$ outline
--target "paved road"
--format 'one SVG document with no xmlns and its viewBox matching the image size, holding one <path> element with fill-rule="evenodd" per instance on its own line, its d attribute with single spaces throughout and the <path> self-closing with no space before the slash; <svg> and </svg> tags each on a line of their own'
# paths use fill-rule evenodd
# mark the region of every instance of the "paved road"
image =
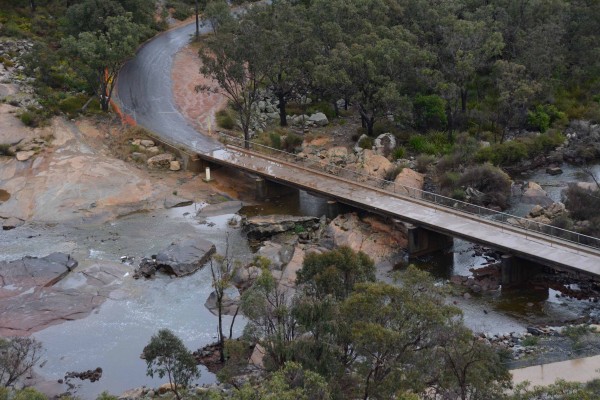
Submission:
<svg viewBox="0 0 600 400">
<path fill-rule="evenodd" d="M 135 57 L 126 63 L 119 74 L 117 85 L 117 92 L 114 99 L 124 112 L 134 119 L 137 123 L 151 130 L 163 138 L 173 143 L 179 143 L 192 150 L 202 153 L 208 152 L 222 147 L 217 141 L 199 133 L 193 128 L 176 108 L 172 93 L 171 71 L 175 54 L 189 43 L 190 38 L 195 32 L 195 24 L 193 23 L 163 33 L 142 46 Z M 201 27 L 202 33 L 208 32 L 208 27 Z"/>
</svg>

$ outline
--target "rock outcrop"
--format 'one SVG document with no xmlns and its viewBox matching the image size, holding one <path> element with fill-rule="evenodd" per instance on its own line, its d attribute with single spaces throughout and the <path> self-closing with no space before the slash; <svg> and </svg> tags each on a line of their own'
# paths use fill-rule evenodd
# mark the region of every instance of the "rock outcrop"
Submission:
<svg viewBox="0 0 600 400">
<path fill-rule="evenodd" d="M 294 230 L 301 231 L 313 231 L 319 228 L 319 223 L 320 219 L 315 217 L 292 216 L 284 215 L 270 215 L 266 216 L 260 216 L 245 218 L 242 221 L 242 225 L 250 239 L 257 240 L 263 240 L 277 234 Z"/>
<path fill-rule="evenodd" d="M 0 320 L 0 336 L 19 336 L 28 335 L 52 325 L 84 317 L 106 300 L 121 281 L 123 274 L 119 266 L 96 264 L 80 271 L 73 271 L 78 262 L 64 253 L 55 253 L 42 258 L 26 257 L 20 260 L 0 263 Z"/>
<path fill-rule="evenodd" d="M 134 278 L 144 277 L 151 278 L 159 271 L 179 277 L 192 274 L 203 267 L 210 258 L 215 253 L 216 249 L 214 244 L 206 240 L 199 238 L 185 240 L 177 244 L 173 243 L 168 248 L 149 259 L 147 258 L 142 259 L 139 266 L 134 273 Z"/>
<path fill-rule="evenodd" d="M 369 216 L 362 219 L 355 213 L 341 215 L 335 218 L 328 226 L 325 233 L 332 241 L 332 247 L 347 246 L 356 251 L 362 251 L 368 255 L 378 264 L 385 261 L 393 261 L 400 257 L 407 244 L 406 236 L 401 229 L 396 228 L 389 223 L 384 221 L 379 217 L 373 216 Z"/>
</svg>

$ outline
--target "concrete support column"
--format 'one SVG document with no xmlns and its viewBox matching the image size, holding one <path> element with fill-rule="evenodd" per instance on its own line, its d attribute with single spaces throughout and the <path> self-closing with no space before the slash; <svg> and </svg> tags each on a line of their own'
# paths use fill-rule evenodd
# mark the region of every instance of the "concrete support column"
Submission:
<svg viewBox="0 0 600 400">
<path fill-rule="evenodd" d="M 192 155 L 190 156 L 184 156 L 182 157 L 183 161 L 183 169 L 191 172 L 198 173 L 202 171 L 204 166 L 204 161 L 197 155 Z"/>
<path fill-rule="evenodd" d="M 259 200 L 264 200 L 267 196 L 267 186 L 266 182 L 263 178 L 259 177 L 258 176 L 255 180 L 256 194 L 256 199 Z"/>
<path fill-rule="evenodd" d="M 340 209 L 338 201 L 330 200 L 328 201 L 327 202 L 327 218 L 333 219 L 337 217 L 340 213 Z"/>
<path fill-rule="evenodd" d="M 408 252 L 410 257 L 416 257 L 439 251 L 444 250 L 452 246 L 453 242 L 453 238 L 442 234 L 409 224 L 407 225 Z"/>
<path fill-rule="evenodd" d="M 528 261 L 509 254 L 506 254 L 501 256 L 501 283 L 503 288 L 507 288 L 525 285 L 531 277 L 542 271 L 542 266 L 533 262 Z"/>
</svg>

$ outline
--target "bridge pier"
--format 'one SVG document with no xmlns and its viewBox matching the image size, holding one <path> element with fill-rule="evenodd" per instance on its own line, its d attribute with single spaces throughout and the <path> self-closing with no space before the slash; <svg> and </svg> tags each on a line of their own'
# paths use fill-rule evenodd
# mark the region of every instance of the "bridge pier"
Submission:
<svg viewBox="0 0 600 400">
<path fill-rule="evenodd" d="M 501 256 L 501 280 L 502 288 L 509 288 L 523 285 L 532 277 L 543 270 L 543 266 L 533 262 L 525 260 L 509 254 L 506 254 Z"/>
<path fill-rule="evenodd" d="M 206 167 L 205 163 L 200 156 L 196 154 L 191 155 L 181 154 L 183 163 L 183 169 L 191 172 L 198 173 L 202 171 Z"/>
<path fill-rule="evenodd" d="M 407 229 L 408 251 L 410 257 L 416 257 L 446 249 L 452 246 L 453 242 L 453 238 L 449 236 L 409 224 L 406 224 Z"/>
</svg>

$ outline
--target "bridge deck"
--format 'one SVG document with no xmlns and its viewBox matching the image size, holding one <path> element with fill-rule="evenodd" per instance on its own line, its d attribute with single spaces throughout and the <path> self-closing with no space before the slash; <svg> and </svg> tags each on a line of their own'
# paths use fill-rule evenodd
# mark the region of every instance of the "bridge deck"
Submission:
<svg viewBox="0 0 600 400">
<path fill-rule="evenodd" d="M 591 248 L 506 224 L 488 220 L 463 212 L 439 206 L 417 199 L 392 193 L 342 178 L 287 162 L 258 153 L 228 146 L 229 147 L 200 155 L 207 160 L 245 170 L 269 179 L 325 195 L 351 205 L 392 216 L 438 232 L 488 246 L 544 265 L 580 271 L 589 274 L 600 276 L 600 249 Z"/>
</svg>

